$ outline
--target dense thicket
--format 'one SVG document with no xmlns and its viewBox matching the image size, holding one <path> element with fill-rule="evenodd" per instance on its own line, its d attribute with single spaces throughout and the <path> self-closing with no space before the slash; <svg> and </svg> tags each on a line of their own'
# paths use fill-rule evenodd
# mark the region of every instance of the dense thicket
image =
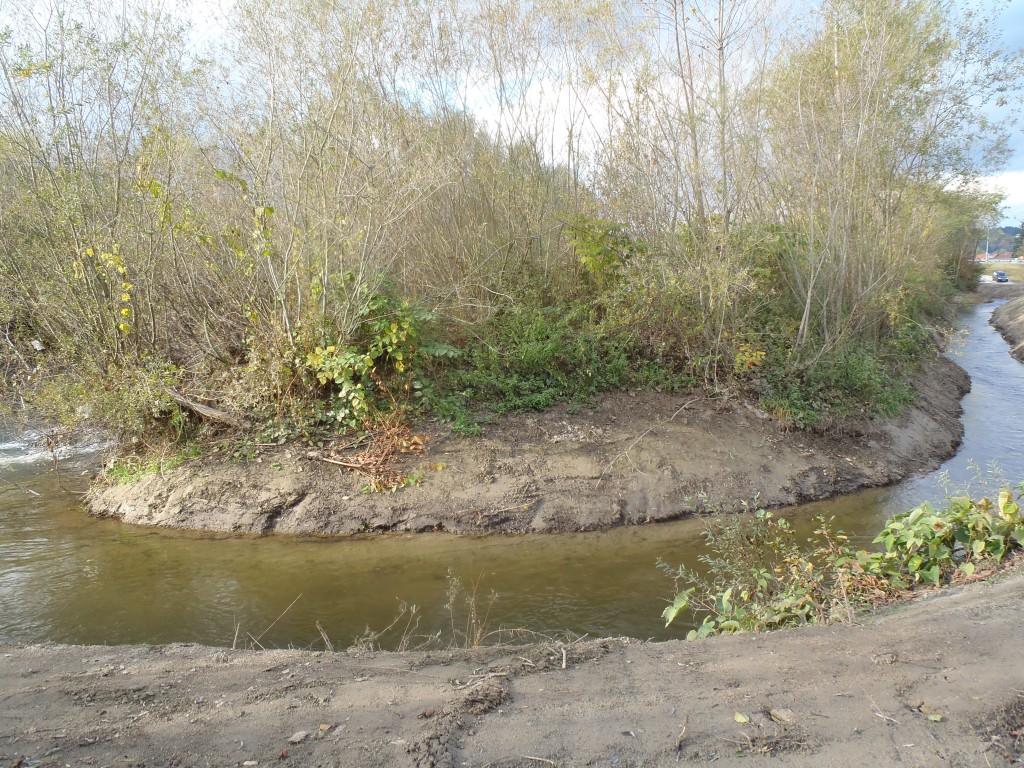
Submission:
<svg viewBox="0 0 1024 768">
<path fill-rule="evenodd" d="M 0 321 L 7 384 L 68 420 L 91 416 L 126 434 L 143 435 L 156 424 L 186 430 L 182 403 L 203 403 L 281 434 L 335 424 L 356 427 L 421 385 L 436 413 L 463 420 L 467 403 L 529 408 L 623 384 L 735 386 L 757 395 L 780 419 L 811 425 L 824 416 L 899 407 L 898 376 L 924 346 L 926 315 L 946 286 L 970 281 L 976 227 L 992 217 L 996 200 L 969 191 L 969 181 L 999 162 L 1004 127 L 986 123 L 983 105 L 1019 93 L 1021 58 L 1000 52 L 989 26 L 957 4 L 916 0 L 833 0 L 802 17 L 758 2 L 452 0 L 238 1 L 224 32 L 199 38 L 156 1 L 27 0 L 7 4 L 0 41 Z"/>
</svg>

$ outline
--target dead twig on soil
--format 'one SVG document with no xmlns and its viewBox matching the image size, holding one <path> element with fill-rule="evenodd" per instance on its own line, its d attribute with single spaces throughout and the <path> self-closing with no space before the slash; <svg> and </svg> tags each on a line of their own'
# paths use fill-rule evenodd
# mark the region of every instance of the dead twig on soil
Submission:
<svg viewBox="0 0 1024 768">
<path fill-rule="evenodd" d="M 876 708 L 874 715 L 885 721 L 893 723 L 897 725 L 901 725 L 900 721 L 897 720 L 884 714 Z"/>
<path fill-rule="evenodd" d="M 319 457 L 321 461 L 332 464 L 342 466 L 348 468 L 359 470 L 364 468 L 364 464 L 352 461 L 347 461 L 325 457 Z"/>
<path fill-rule="evenodd" d="M 684 410 L 701 398 L 693 398 L 682 405 L 667 419 L 660 421 L 649 427 L 638 435 L 636 439 L 624 450 L 611 459 L 601 473 L 597 481 L 596 487 L 600 488 L 602 482 L 605 476 L 615 463 L 620 459 L 626 457 L 629 453 L 645 436 L 658 427 L 670 422 Z"/>
<path fill-rule="evenodd" d="M 508 672 L 490 672 L 485 674 L 474 676 L 474 679 L 462 685 L 455 686 L 455 690 L 462 690 L 478 686 L 488 679 L 499 677 L 509 677 Z"/>
</svg>

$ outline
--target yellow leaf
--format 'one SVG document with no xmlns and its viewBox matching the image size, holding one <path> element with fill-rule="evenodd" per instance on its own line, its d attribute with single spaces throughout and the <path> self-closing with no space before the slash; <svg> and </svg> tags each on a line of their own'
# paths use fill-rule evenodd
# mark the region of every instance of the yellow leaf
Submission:
<svg viewBox="0 0 1024 768">
<path fill-rule="evenodd" d="M 1000 516 L 1006 518 L 1013 517 L 1019 510 L 1017 504 L 1014 502 L 1012 493 L 1008 491 L 1001 491 L 998 500 L 998 507 Z"/>
<path fill-rule="evenodd" d="M 734 721 L 738 723 L 743 724 L 749 723 L 749 717 L 741 712 L 736 712 L 734 715 Z"/>
</svg>

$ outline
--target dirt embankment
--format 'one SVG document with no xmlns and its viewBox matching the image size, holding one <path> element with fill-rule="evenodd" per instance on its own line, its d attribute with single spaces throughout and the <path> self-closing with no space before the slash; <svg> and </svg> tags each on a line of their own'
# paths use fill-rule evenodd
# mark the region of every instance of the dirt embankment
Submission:
<svg viewBox="0 0 1024 768">
<path fill-rule="evenodd" d="M 410 460 L 405 470 L 420 477 L 419 484 L 393 493 L 364 493 L 360 476 L 298 450 L 268 449 L 258 460 L 242 463 L 202 459 L 131 485 L 100 488 L 89 501 L 93 514 L 119 518 L 129 523 L 222 531 L 343 535 L 365 531 L 546 532 L 590 530 L 674 519 L 700 510 L 737 508 L 744 500 L 770 509 L 891 483 L 915 472 L 932 469 L 953 453 L 962 436 L 959 400 L 969 387 L 968 375 L 952 362 L 941 358 L 919 377 L 917 404 L 901 418 L 887 422 L 865 421 L 839 435 L 787 432 L 758 409 L 732 401 L 649 392 L 608 394 L 592 410 L 557 407 L 545 413 L 504 417 L 478 438 L 463 438 L 438 429 L 431 437 L 428 457 Z"/>
<path fill-rule="evenodd" d="M 1017 359 L 1024 362 L 1024 294 L 1024 286 L 1020 286 L 1016 296 L 1000 306 L 993 312 L 990 323 L 998 330 L 1011 346 L 1010 353 Z"/>
<path fill-rule="evenodd" d="M 1007 766 L 1024 759 L 1024 572 L 998 581 L 939 592 L 850 626 L 794 629 L 767 634 L 657 643 L 620 639 L 435 653 L 353 655 L 301 651 L 239 652 L 192 646 L 134 647 L 0 647 L 0 766 L 366 766 L 512 768 L 555 766 L 658 766 L 709 763 L 778 766 Z"/>
</svg>

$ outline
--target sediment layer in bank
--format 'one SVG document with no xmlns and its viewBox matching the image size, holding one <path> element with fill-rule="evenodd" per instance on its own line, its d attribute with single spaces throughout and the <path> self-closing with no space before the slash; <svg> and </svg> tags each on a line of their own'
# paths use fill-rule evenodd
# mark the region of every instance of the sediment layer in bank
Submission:
<svg viewBox="0 0 1024 768">
<path fill-rule="evenodd" d="M 834 434 L 789 431 L 751 405 L 726 399 L 652 392 L 606 394 L 592 409 L 553 408 L 545 413 L 506 415 L 477 438 L 459 437 L 440 427 L 429 434 L 429 456 L 409 459 L 405 470 L 419 482 L 394 493 L 365 493 L 360 477 L 297 447 L 268 448 L 258 460 L 243 462 L 205 457 L 131 484 L 99 488 L 90 496 L 90 512 L 136 524 L 230 532 L 347 535 L 368 531 L 537 532 L 581 531 L 667 520 L 709 510 L 738 508 L 743 502 L 772 509 L 893 483 L 912 473 L 930 470 L 952 455 L 962 438 L 959 400 L 969 388 L 969 376 L 953 362 L 940 357 L 916 378 L 917 400 L 905 415 L 889 421 L 863 420 Z"/>
</svg>

